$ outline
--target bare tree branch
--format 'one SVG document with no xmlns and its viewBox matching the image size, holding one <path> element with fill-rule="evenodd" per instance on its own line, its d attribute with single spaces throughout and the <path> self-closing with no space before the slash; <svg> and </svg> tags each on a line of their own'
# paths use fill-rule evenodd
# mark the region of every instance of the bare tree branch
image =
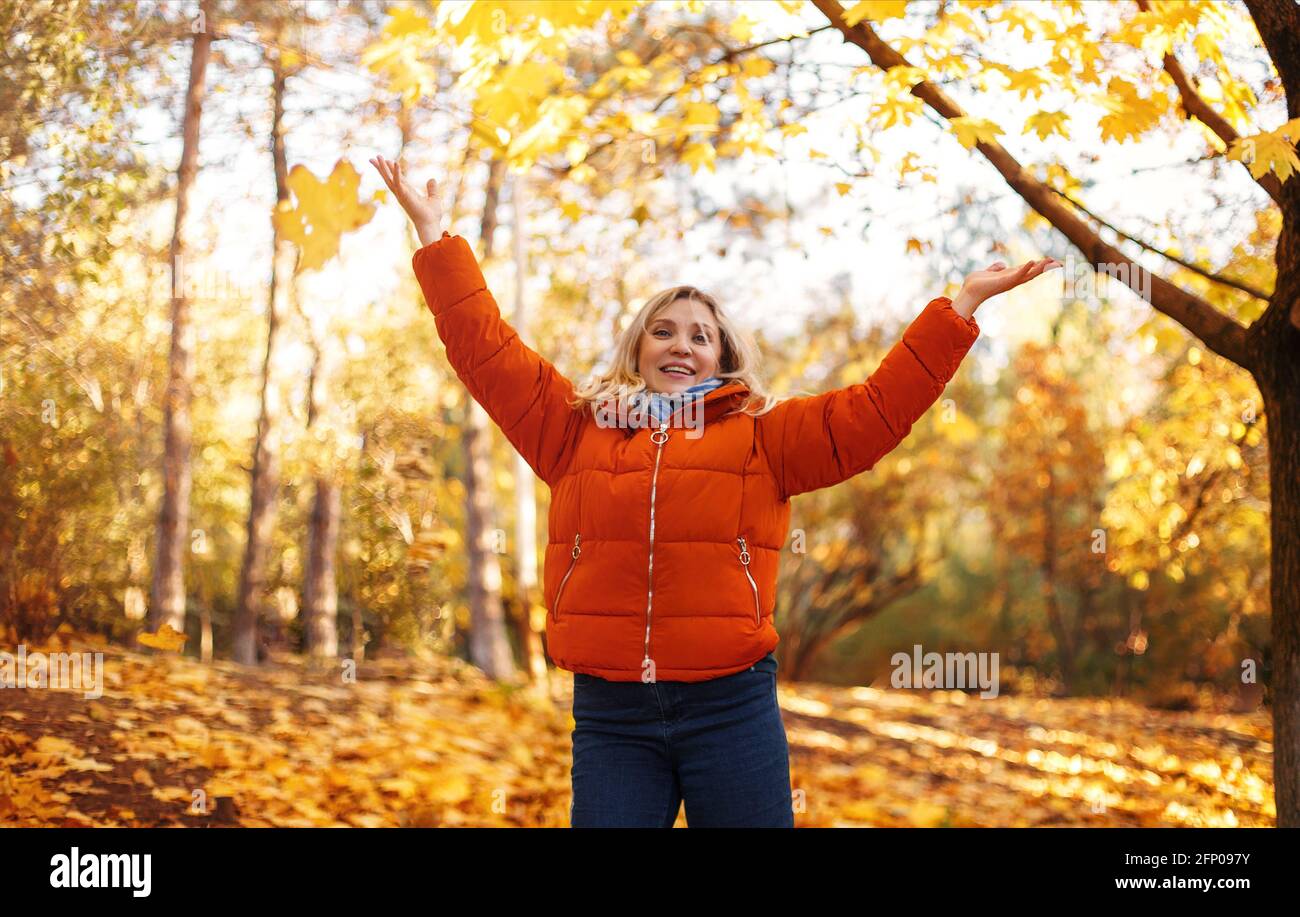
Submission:
<svg viewBox="0 0 1300 917">
<path fill-rule="evenodd" d="M 1099 216 L 1061 190 L 1054 188 L 1050 189 L 1099 224 L 1106 227 L 1118 235 L 1165 259 L 1178 264 L 1213 282 L 1236 289 L 1258 299 L 1269 301 L 1271 295 L 1248 283 L 1218 274 L 1151 245 L 1125 232 Z"/>
</svg>

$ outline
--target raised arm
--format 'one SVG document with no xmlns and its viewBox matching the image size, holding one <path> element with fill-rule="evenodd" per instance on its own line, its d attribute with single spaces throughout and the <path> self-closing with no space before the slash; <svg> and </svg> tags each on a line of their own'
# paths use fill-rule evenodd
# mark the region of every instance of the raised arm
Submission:
<svg viewBox="0 0 1300 917">
<path fill-rule="evenodd" d="M 912 426 L 937 399 L 980 333 L 972 313 L 985 300 L 1060 264 L 1049 258 L 1009 270 L 1001 262 L 968 276 L 955 302 L 944 296 L 932 299 L 866 381 L 816 396 L 789 399 L 758 418 L 760 440 L 784 498 L 833 485 L 871 468 L 907 436 Z"/>
<path fill-rule="evenodd" d="M 436 205 L 436 183 L 429 181 L 427 198 L 434 201 L 433 213 L 417 199 L 409 208 L 402 197 L 414 193 L 396 165 L 380 159 L 377 166 L 415 223 L 423 246 L 413 254 L 412 265 L 452 366 L 460 380 L 543 481 L 550 486 L 563 468 L 576 439 L 584 414 L 567 404 L 574 387 L 552 364 L 526 345 L 501 315 L 470 246 L 463 237 L 444 231 L 439 238 L 432 235 L 442 216 Z"/>
</svg>

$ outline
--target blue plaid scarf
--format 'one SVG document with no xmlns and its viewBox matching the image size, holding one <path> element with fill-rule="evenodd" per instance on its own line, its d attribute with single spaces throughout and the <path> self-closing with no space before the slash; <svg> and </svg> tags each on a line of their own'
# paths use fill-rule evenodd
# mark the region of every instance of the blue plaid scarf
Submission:
<svg viewBox="0 0 1300 917">
<path fill-rule="evenodd" d="M 660 424 L 675 410 L 684 405 L 684 399 L 679 397 L 675 401 L 660 393 L 649 393 L 647 410 Z M 703 398 L 704 394 L 724 384 L 728 381 L 717 377 L 712 377 L 688 388 L 681 394 L 695 396 L 696 400 Z"/>
</svg>

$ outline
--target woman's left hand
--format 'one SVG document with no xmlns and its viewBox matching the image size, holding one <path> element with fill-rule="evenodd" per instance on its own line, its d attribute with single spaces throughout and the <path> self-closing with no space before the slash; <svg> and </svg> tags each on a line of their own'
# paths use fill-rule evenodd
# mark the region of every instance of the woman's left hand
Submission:
<svg viewBox="0 0 1300 917">
<path fill-rule="evenodd" d="M 954 310 L 964 318 L 971 318 L 976 309 L 987 299 L 1009 290 L 1038 276 L 1046 270 L 1063 266 L 1061 262 L 1049 257 L 1027 262 L 1014 269 L 1008 269 L 1005 263 L 1000 261 L 993 263 L 986 269 L 973 272 L 965 278 L 959 292 L 952 302 Z"/>
<path fill-rule="evenodd" d="M 390 161 L 380 155 L 370 160 L 413 223 L 421 246 L 425 246 L 439 239 L 442 214 L 436 180 L 429 179 L 422 194 L 409 180 L 401 161 Z"/>
</svg>

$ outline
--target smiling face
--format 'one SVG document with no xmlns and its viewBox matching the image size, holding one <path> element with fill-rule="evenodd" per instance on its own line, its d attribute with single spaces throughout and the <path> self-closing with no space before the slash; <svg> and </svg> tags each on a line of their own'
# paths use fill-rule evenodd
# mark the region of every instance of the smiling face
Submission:
<svg viewBox="0 0 1300 917">
<path fill-rule="evenodd" d="M 648 323 L 647 331 L 642 334 L 638 354 L 638 370 L 650 391 L 668 394 L 682 392 L 717 373 L 722 350 L 718 326 L 708 306 L 694 300 L 678 299 L 664 308 Z"/>
</svg>

